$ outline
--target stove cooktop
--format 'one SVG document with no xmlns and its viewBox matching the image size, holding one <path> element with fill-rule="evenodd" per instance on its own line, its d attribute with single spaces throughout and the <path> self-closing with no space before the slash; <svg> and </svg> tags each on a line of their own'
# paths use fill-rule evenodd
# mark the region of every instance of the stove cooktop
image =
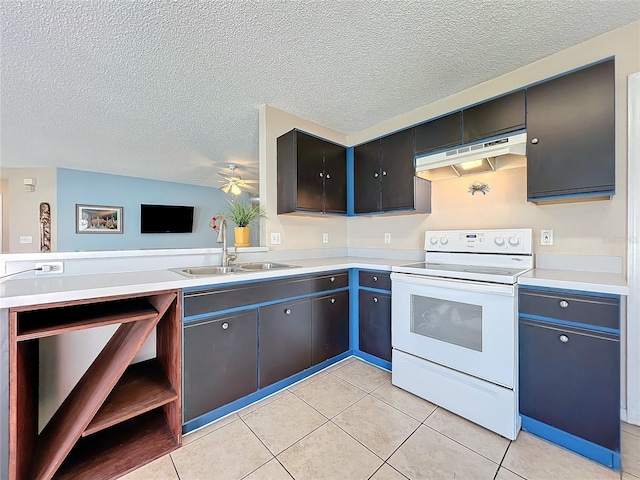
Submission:
<svg viewBox="0 0 640 480">
<path fill-rule="evenodd" d="M 519 275 L 531 269 L 530 267 L 513 267 L 457 264 L 435 263 L 420 262 L 392 268 L 395 272 L 454 279 L 494 282 L 496 283 L 515 284 Z"/>
</svg>

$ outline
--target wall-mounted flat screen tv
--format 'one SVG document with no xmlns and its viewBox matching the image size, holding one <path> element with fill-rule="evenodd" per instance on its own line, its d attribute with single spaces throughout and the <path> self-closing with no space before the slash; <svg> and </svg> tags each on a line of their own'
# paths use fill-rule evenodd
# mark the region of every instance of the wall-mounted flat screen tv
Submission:
<svg viewBox="0 0 640 480">
<path fill-rule="evenodd" d="M 191 233 L 193 229 L 194 206 L 165 205 L 159 205 L 141 204 L 141 233 Z"/>
</svg>

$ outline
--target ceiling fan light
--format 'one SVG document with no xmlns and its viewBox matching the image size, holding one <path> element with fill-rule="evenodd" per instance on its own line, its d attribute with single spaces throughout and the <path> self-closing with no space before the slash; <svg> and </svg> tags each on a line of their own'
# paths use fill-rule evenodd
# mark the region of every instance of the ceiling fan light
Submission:
<svg viewBox="0 0 640 480">
<path fill-rule="evenodd" d="M 220 188 L 225 194 L 229 192 L 230 186 L 231 185 L 227 184 L 221 187 Z"/>
<path fill-rule="evenodd" d="M 233 195 L 234 194 L 235 196 L 239 196 L 242 192 L 236 183 L 232 184 L 230 188 Z"/>
</svg>

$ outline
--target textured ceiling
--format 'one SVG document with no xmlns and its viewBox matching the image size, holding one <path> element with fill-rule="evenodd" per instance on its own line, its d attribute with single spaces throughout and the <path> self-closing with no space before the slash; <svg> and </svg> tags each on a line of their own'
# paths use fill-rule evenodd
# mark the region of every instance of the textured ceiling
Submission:
<svg viewBox="0 0 640 480">
<path fill-rule="evenodd" d="M 2 167 L 55 166 L 214 186 L 219 172 L 229 161 L 241 165 L 237 172 L 246 177 L 257 177 L 258 145 L 258 105 L 265 103 L 347 134 L 465 89 L 640 18 L 639 0 L 511 0 L 337 1 L 257 2 L 223 1 L 14 1 L 2 0 L 1 5 L 1 163 Z"/>
</svg>

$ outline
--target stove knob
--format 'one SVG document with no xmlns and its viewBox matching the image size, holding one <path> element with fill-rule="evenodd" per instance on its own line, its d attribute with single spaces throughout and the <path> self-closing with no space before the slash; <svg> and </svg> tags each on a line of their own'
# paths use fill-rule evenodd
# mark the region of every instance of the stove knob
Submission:
<svg viewBox="0 0 640 480">
<path fill-rule="evenodd" d="M 440 238 L 440 242 L 442 245 L 446 245 L 448 243 L 448 239 L 446 237 L 442 237 Z"/>
<path fill-rule="evenodd" d="M 430 239 L 430 243 L 433 245 L 437 244 L 438 242 L 438 241 L 437 237 L 431 237 Z"/>
<path fill-rule="evenodd" d="M 496 237 L 495 240 L 495 244 L 499 246 L 500 246 L 504 245 L 505 241 L 503 237 Z"/>
<path fill-rule="evenodd" d="M 509 238 L 509 244 L 513 246 L 515 246 L 519 244 L 520 242 L 520 240 L 516 237 L 514 236 Z"/>
</svg>

